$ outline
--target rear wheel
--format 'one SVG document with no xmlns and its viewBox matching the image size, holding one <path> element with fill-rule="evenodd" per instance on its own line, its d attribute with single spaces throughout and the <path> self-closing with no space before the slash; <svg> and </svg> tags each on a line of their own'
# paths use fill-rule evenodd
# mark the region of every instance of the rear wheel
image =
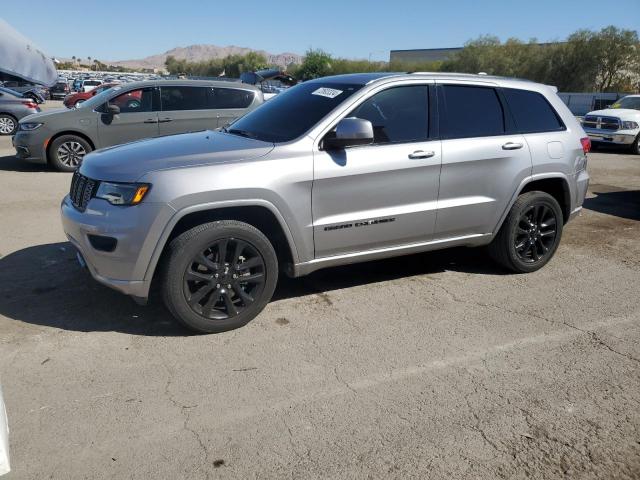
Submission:
<svg viewBox="0 0 640 480">
<path fill-rule="evenodd" d="M 489 252 L 493 259 L 506 268 L 515 272 L 524 273 L 536 271 L 546 264 L 553 256 L 560 242 L 563 224 L 563 217 L 561 208 L 555 198 L 544 192 L 534 191 L 523 194 L 516 200 L 498 233 L 489 246 Z"/>
<path fill-rule="evenodd" d="M 6 114 L 0 114 L 0 135 L 11 135 L 15 133 L 18 128 L 18 122 L 13 116 Z"/>
<path fill-rule="evenodd" d="M 68 172 L 75 171 L 80 165 L 85 155 L 92 151 L 90 144 L 81 137 L 74 135 L 62 135 L 53 141 L 49 149 L 49 159 L 52 167 L 59 171 Z"/>
<path fill-rule="evenodd" d="M 276 254 L 272 245 L 262 233 L 251 225 L 237 221 L 225 220 L 200 225 L 180 235 L 170 244 L 162 275 L 162 287 L 165 304 L 174 317 L 189 328 L 202 333 L 216 333 L 241 327 L 256 317 L 271 299 L 277 282 L 278 266 Z"/>
</svg>

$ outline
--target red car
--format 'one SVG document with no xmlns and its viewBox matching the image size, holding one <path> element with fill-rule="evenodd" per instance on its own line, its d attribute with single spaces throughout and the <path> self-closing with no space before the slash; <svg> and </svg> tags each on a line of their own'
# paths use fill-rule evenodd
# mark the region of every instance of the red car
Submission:
<svg viewBox="0 0 640 480">
<path fill-rule="evenodd" d="M 73 93 L 68 95 L 64 98 L 63 103 L 67 108 L 74 108 L 79 104 L 100 93 L 107 89 L 119 84 L 115 83 L 105 83 L 87 92 L 79 92 Z"/>
</svg>

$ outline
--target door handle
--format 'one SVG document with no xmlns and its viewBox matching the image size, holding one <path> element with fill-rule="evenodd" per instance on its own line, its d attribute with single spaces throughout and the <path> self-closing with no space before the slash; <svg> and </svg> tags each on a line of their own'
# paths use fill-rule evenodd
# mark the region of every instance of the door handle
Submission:
<svg viewBox="0 0 640 480">
<path fill-rule="evenodd" d="M 157 121 L 160 123 L 165 123 L 170 122 L 174 119 L 167 117 L 166 118 L 160 119 Z"/>
<path fill-rule="evenodd" d="M 418 150 L 411 153 L 408 156 L 409 159 L 423 159 L 430 158 L 434 156 L 435 156 L 435 152 L 431 151 L 428 151 Z"/>
<path fill-rule="evenodd" d="M 158 123 L 158 119 L 155 119 L 151 118 L 153 119 L 148 119 L 143 122 L 149 124 L 154 123 Z"/>
<path fill-rule="evenodd" d="M 502 145 L 502 147 L 503 150 L 515 150 L 519 149 L 523 147 L 523 143 L 508 142 Z"/>
</svg>

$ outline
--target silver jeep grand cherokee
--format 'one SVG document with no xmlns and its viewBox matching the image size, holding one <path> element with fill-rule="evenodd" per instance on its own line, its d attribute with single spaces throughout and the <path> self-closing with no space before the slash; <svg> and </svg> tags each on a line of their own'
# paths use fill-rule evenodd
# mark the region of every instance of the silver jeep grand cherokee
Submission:
<svg viewBox="0 0 640 480">
<path fill-rule="evenodd" d="M 179 321 L 200 332 L 218 332 L 242 326 L 257 316 L 273 295 L 280 269 L 295 277 L 326 267 L 455 246 L 488 246 L 488 253 L 503 266 L 515 272 L 533 272 L 547 263 L 558 247 L 564 224 L 580 210 L 588 186 L 587 158 L 590 142 L 582 128 L 551 87 L 526 81 L 477 75 L 380 73 L 336 76 L 307 82 L 289 89 L 219 132 L 207 131 L 141 141 L 90 153 L 73 179 L 70 193 L 61 204 L 65 232 L 96 280 L 145 302 L 153 279 L 159 277 L 166 306 Z"/>
</svg>

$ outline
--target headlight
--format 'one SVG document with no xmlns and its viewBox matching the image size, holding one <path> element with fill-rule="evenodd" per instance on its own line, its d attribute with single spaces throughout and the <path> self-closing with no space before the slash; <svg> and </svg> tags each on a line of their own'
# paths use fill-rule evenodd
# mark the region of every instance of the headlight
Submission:
<svg viewBox="0 0 640 480">
<path fill-rule="evenodd" d="M 26 122 L 28 123 L 20 123 L 19 126 L 20 130 L 27 131 L 32 131 L 37 129 L 43 125 L 42 123 L 32 123 Z"/>
<path fill-rule="evenodd" d="M 626 130 L 630 130 L 637 129 L 639 124 L 633 121 L 623 121 L 622 124 L 622 129 Z"/>
<path fill-rule="evenodd" d="M 119 183 L 101 182 L 96 193 L 96 198 L 100 198 L 105 200 L 114 205 L 135 205 L 141 202 L 151 187 L 149 184 L 133 183 Z"/>
</svg>

